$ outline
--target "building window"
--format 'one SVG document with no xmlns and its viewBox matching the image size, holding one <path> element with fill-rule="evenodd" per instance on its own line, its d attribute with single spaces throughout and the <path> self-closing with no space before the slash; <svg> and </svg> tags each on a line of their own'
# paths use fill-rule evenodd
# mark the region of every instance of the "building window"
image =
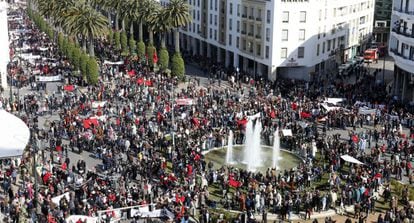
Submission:
<svg viewBox="0 0 414 223">
<path fill-rule="evenodd" d="M 336 39 L 334 39 L 336 38 L 332 39 L 332 50 L 334 50 L 336 46 Z"/>
<path fill-rule="evenodd" d="M 299 40 L 305 40 L 305 29 L 300 29 L 299 32 Z"/>
<path fill-rule="evenodd" d="M 214 25 L 217 26 L 217 15 L 214 15 Z"/>
<path fill-rule="evenodd" d="M 283 29 L 282 32 L 282 41 L 288 41 L 288 30 L 287 29 Z"/>
<path fill-rule="evenodd" d="M 198 0 L 197 3 L 198 7 L 200 7 L 200 0 Z"/>
<path fill-rule="evenodd" d="M 217 40 L 217 30 L 214 30 L 214 40 Z"/>
<path fill-rule="evenodd" d="M 326 44 L 327 43 L 323 42 L 322 49 L 322 53 L 325 53 L 325 48 Z"/>
<path fill-rule="evenodd" d="M 230 17 L 229 22 L 229 30 L 232 30 L 232 19 Z"/>
<path fill-rule="evenodd" d="M 229 5 L 229 12 L 231 16 L 232 14 L 233 9 L 233 5 L 231 2 Z"/>
<path fill-rule="evenodd" d="M 300 14 L 300 20 L 298 20 L 302 23 L 305 23 L 306 21 L 306 11 L 301 11 Z"/>
<path fill-rule="evenodd" d="M 210 17 L 209 22 L 211 26 L 212 24 L 212 17 L 213 19 L 212 14 L 210 14 Z"/>
<path fill-rule="evenodd" d="M 240 32 L 240 21 L 237 21 L 237 32 Z"/>
<path fill-rule="evenodd" d="M 328 40 L 327 43 L 327 51 L 329 52 L 331 49 L 331 40 Z"/>
<path fill-rule="evenodd" d="M 281 48 L 281 58 L 283 59 L 287 58 L 287 48 Z"/>
<path fill-rule="evenodd" d="M 259 43 L 256 47 L 256 52 L 257 50 L 256 54 L 257 52 L 257 56 L 261 56 L 261 46 Z"/>
<path fill-rule="evenodd" d="M 197 19 L 199 22 L 200 18 L 200 11 L 197 11 Z"/>
<path fill-rule="evenodd" d="M 317 56 L 319 56 L 320 52 L 320 44 L 317 44 L 316 55 Z"/>
<path fill-rule="evenodd" d="M 215 6 L 214 4 L 215 8 L 214 6 L 216 12 L 217 10 L 217 0 L 215 0 Z"/>
<path fill-rule="evenodd" d="M 284 11 L 282 15 L 282 22 L 284 23 L 288 23 L 289 21 L 289 12 L 288 11 Z"/>
<path fill-rule="evenodd" d="M 298 50 L 298 58 L 304 58 L 304 54 L 305 48 L 303 47 L 299 47 Z"/>
<path fill-rule="evenodd" d="M 236 37 L 236 47 L 239 48 L 239 37 Z"/>
<path fill-rule="evenodd" d="M 266 46 L 265 49 L 265 58 L 268 59 L 269 57 L 269 46 Z"/>
<path fill-rule="evenodd" d="M 270 28 L 266 28 L 266 41 L 270 41 Z"/>
<path fill-rule="evenodd" d="M 210 0 L 210 10 L 213 10 L 213 0 Z"/>
<path fill-rule="evenodd" d="M 266 19 L 267 23 L 270 24 L 271 18 L 271 11 L 269 10 L 267 10 Z"/>
<path fill-rule="evenodd" d="M 237 7 L 237 16 L 240 16 L 240 4 L 238 4 Z"/>
<path fill-rule="evenodd" d="M 213 32 L 211 28 L 210 29 L 210 33 L 209 31 L 210 36 L 209 34 L 210 39 L 212 39 L 212 34 Z"/>
<path fill-rule="evenodd" d="M 232 36 L 233 35 L 229 34 L 229 46 L 233 45 L 232 44 Z"/>
<path fill-rule="evenodd" d="M 260 19 L 261 22 L 262 14 L 262 10 L 261 9 L 257 9 L 257 14 L 256 19 Z"/>
<path fill-rule="evenodd" d="M 197 32 L 200 33 L 200 26 L 201 25 L 197 24 Z"/>
</svg>

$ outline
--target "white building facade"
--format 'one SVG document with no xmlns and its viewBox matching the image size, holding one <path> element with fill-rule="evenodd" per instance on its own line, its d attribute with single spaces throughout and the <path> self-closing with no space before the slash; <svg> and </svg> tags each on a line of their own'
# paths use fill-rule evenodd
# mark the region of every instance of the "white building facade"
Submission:
<svg viewBox="0 0 414 223">
<path fill-rule="evenodd" d="M 271 80 L 281 77 L 309 80 L 314 77 L 326 74 L 332 73 L 337 65 L 350 59 L 364 50 L 362 46 L 370 38 L 373 27 L 374 5 L 375 0 L 235 0 L 187 0 L 191 7 L 192 23 L 181 30 L 181 47 L 191 54 L 205 56 L 214 62 L 219 62 L 228 67 L 238 68 L 242 71 Z"/>
<path fill-rule="evenodd" d="M 391 20 L 391 33 L 389 45 L 389 51 L 395 62 L 394 71 L 394 75 L 393 94 L 397 96 L 404 101 L 409 102 L 414 100 L 414 0 L 393 0 L 393 8 Z"/>
</svg>

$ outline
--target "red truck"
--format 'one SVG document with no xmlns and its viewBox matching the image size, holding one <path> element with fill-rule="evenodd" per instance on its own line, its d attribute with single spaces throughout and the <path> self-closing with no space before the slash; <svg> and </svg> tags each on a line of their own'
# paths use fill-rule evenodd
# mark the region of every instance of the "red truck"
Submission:
<svg viewBox="0 0 414 223">
<path fill-rule="evenodd" d="M 379 54 L 378 49 L 369 49 L 365 51 L 364 54 L 363 58 L 365 63 L 369 63 L 376 62 L 376 63 L 378 62 L 378 58 Z"/>
</svg>

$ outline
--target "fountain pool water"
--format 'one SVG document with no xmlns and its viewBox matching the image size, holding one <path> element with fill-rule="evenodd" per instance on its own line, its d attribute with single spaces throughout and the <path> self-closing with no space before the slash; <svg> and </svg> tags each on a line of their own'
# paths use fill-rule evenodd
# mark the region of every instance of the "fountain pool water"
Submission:
<svg viewBox="0 0 414 223">
<path fill-rule="evenodd" d="M 280 158 L 281 160 L 280 153 L 280 141 L 279 130 L 278 127 L 274 134 L 273 151 L 272 157 L 273 163 L 272 167 L 277 169 L 279 168 L 278 165 Z"/>
<path fill-rule="evenodd" d="M 298 166 L 302 162 L 301 158 L 296 155 L 284 150 L 279 150 L 280 153 L 277 166 L 278 171 L 289 170 Z M 227 146 L 208 151 L 204 155 L 207 163 L 211 161 L 214 165 L 213 166 L 217 169 L 226 164 L 226 160 Z M 261 145 L 260 155 L 261 159 L 260 166 L 250 171 L 258 171 L 264 173 L 269 168 L 273 168 L 273 147 Z M 239 168 L 248 170 L 248 166 L 246 162 L 244 162 L 244 150 L 245 145 L 234 145 L 232 149 L 233 156 L 232 157 L 232 163 L 227 165 L 233 166 Z"/>
<path fill-rule="evenodd" d="M 226 164 L 233 164 L 233 132 L 234 131 L 230 130 L 228 138 L 228 141 L 226 155 Z"/>
</svg>

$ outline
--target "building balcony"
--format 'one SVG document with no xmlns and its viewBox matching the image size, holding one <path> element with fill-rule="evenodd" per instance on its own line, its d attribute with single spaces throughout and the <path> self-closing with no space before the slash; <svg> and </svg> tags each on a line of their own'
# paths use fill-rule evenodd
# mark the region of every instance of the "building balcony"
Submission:
<svg viewBox="0 0 414 223">
<path fill-rule="evenodd" d="M 243 14 L 242 15 L 241 17 L 243 18 L 247 18 L 247 15 Z"/>
<path fill-rule="evenodd" d="M 402 69 L 409 71 L 411 71 L 413 66 L 414 66 L 414 55 L 410 57 L 407 55 L 405 55 L 398 51 L 398 49 L 394 48 L 390 48 L 390 54 L 394 59 L 396 65 Z M 408 52 L 407 49 L 406 51 Z"/>
<path fill-rule="evenodd" d="M 261 17 L 257 17 L 256 20 L 256 21 L 261 22 L 262 20 L 262 18 Z"/>
<path fill-rule="evenodd" d="M 263 37 L 260 35 L 255 35 L 256 39 L 261 39 Z"/>
<path fill-rule="evenodd" d="M 254 17 L 253 16 L 249 16 L 250 21 L 251 20 L 254 20 Z"/>
<path fill-rule="evenodd" d="M 250 32 L 249 31 L 248 36 L 253 36 L 253 34 L 254 33 Z"/>
<path fill-rule="evenodd" d="M 393 32 L 397 34 L 402 35 L 409 38 L 414 38 L 414 33 L 411 29 L 411 32 L 408 32 L 408 28 L 401 30 L 400 28 L 396 27 L 392 29 L 392 33 Z"/>
<path fill-rule="evenodd" d="M 406 14 L 410 15 L 414 15 L 414 11 L 406 10 L 398 7 L 394 7 L 393 10 L 397 12 Z"/>
<path fill-rule="evenodd" d="M 246 35 L 246 31 L 243 31 L 242 29 L 241 34 Z"/>
</svg>

